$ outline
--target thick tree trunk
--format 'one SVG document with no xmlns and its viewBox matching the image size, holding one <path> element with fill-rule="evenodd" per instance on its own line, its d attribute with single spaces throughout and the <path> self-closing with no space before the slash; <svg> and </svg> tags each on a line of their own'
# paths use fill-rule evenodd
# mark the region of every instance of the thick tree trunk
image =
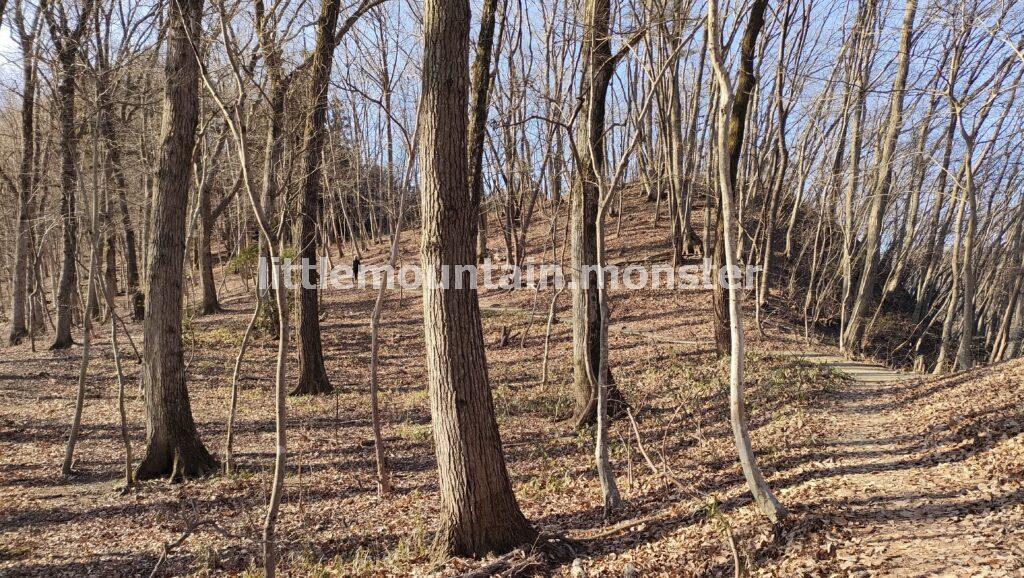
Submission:
<svg viewBox="0 0 1024 578">
<path fill-rule="evenodd" d="M 312 58 L 312 72 L 309 107 L 305 130 L 305 154 L 300 212 L 301 223 L 298 254 L 301 264 L 312 267 L 308 279 L 309 287 L 304 279 L 299 290 L 299 310 L 298 331 L 300 339 L 299 358 L 299 379 L 292 395 L 323 394 L 332 390 L 324 362 L 319 321 L 317 229 L 323 192 L 322 167 L 322 156 L 327 108 L 327 97 L 335 44 L 335 36 L 341 0 L 323 0 L 317 35 L 317 42 Z"/>
<path fill-rule="evenodd" d="M 167 80 L 164 98 L 164 128 L 152 217 L 151 259 L 147 275 L 145 307 L 143 368 L 147 417 L 147 434 L 145 454 L 136 471 L 136 479 L 143 480 L 161 477 L 184 478 L 208 475 L 217 470 L 217 464 L 200 439 L 193 419 L 186 385 L 181 332 L 186 208 L 199 110 L 198 87 L 198 64 L 189 39 L 199 37 L 203 0 L 179 0 L 168 5 L 167 57 L 165 67 Z"/>
<path fill-rule="evenodd" d="M 419 143 L 421 180 L 422 240 L 421 256 L 426 280 L 423 291 L 424 324 L 429 393 L 438 466 L 442 517 L 437 545 L 448 554 L 482 556 L 532 544 L 538 536 L 518 508 L 506 469 L 488 378 L 478 301 L 475 287 L 441 286 L 442 267 L 465 282 L 469 276 L 457 271 L 459 266 L 474 267 L 477 214 L 468 191 L 467 149 L 468 51 L 470 15 L 468 0 L 426 0 L 424 6 L 424 36 L 421 132 Z"/>
<path fill-rule="evenodd" d="M 60 213 L 62 225 L 62 263 L 56 299 L 57 319 L 55 340 L 51 346 L 53 350 L 70 348 L 73 343 L 71 331 L 74 298 L 77 291 L 77 275 L 76 260 L 78 256 L 78 222 L 76 197 L 77 183 L 78 135 L 75 125 L 75 62 L 77 55 L 77 43 L 65 36 L 58 55 L 60 80 L 57 91 L 58 114 L 61 139 L 61 194 Z"/>
</svg>

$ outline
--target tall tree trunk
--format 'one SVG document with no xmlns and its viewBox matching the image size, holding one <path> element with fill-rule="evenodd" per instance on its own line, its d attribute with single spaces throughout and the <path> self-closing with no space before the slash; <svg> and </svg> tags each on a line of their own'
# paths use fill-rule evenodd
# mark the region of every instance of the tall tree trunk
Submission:
<svg viewBox="0 0 1024 578">
<path fill-rule="evenodd" d="M 124 238 L 124 255 L 126 270 L 126 294 L 131 295 L 139 288 L 139 273 L 135 232 L 132 222 L 127 199 L 127 183 L 122 156 L 122 148 L 115 129 L 113 118 L 115 106 L 111 98 L 109 76 L 109 65 L 105 51 L 101 50 L 97 57 L 98 62 L 97 81 L 97 105 L 100 110 L 99 129 L 108 154 L 113 184 L 117 191 L 117 198 Z"/>
<path fill-rule="evenodd" d="M 956 211 L 954 238 L 951 250 L 950 262 L 951 272 L 950 277 L 951 281 L 950 296 L 945 310 L 938 353 L 934 370 L 934 374 L 940 374 L 946 371 L 946 362 L 952 338 L 956 307 L 959 301 L 959 297 L 961 269 L 961 251 L 963 220 L 965 215 L 966 205 L 965 201 L 954 197 L 954 203 Z"/>
<path fill-rule="evenodd" d="M 74 299 L 77 291 L 78 223 L 76 195 L 77 184 L 78 134 L 75 125 L 75 111 L 76 63 L 78 48 L 78 37 L 61 30 L 51 21 L 51 37 L 59 38 L 57 55 L 59 82 L 57 89 L 58 118 L 61 141 L 61 172 L 60 187 L 61 191 L 60 214 L 62 226 L 62 263 L 56 298 L 57 318 L 55 341 L 50 348 L 55 350 L 69 348 L 73 343 L 71 331 Z"/>
<path fill-rule="evenodd" d="M 167 54 L 165 68 L 167 78 L 164 97 L 164 132 L 161 144 L 156 193 L 153 200 L 150 260 L 147 276 L 145 306 L 143 368 L 147 417 L 147 434 L 145 454 L 136 471 L 136 479 L 143 480 L 161 477 L 184 478 L 208 475 L 217 470 L 217 464 L 200 439 L 193 418 L 186 384 L 182 344 L 182 306 L 185 247 L 185 219 L 189 185 L 192 181 L 192 153 L 195 143 L 199 109 L 198 87 L 199 65 L 190 39 L 198 38 L 201 30 L 202 0 L 180 0 L 168 4 Z"/>
<path fill-rule="evenodd" d="M 850 305 L 853 295 L 854 225 L 854 200 L 859 184 L 863 137 L 863 127 L 866 110 L 867 84 L 873 62 L 872 48 L 874 36 L 869 30 L 873 25 L 876 1 L 869 0 L 860 6 L 856 24 L 851 33 L 854 38 L 854 51 L 850 61 L 850 92 L 852 116 L 850 131 L 850 157 L 843 215 L 843 259 L 842 292 L 840 304 L 840 324 L 839 347 L 845 352 L 850 346 L 846 338 L 848 334 Z"/>
<path fill-rule="evenodd" d="M 21 0 L 15 0 L 15 25 L 19 33 L 23 61 L 22 65 L 23 85 L 21 119 L 22 152 L 19 172 L 17 234 L 14 263 L 11 302 L 11 321 L 8 342 L 12 345 L 18 344 L 28 335 L 27 314 L 30 304 L 28 299 L 31 276 L 33 247 L 31 243 L 32 235 L 34 170 L 35 162 L 35 130 L 34 126 L 36 82 L 35 41 L 38 30 L 39 17 L 26 29 Z"/>
<path fill-rule="evenodd" d="M 600 191 L 598 180 L 605 177 L 605 124 L 607 92 L 615 65 L 610 48 L 610 0 L 586 0 L 583 48 L 583 80 L 580 86 L 583 118 L 578 122 L 576 141 L 579 145 L 578 174 L 572 188 L 570 212 L 571 228 L 571 267 L 574 282 L 571 286 L 573 309 L 573 389 L 575 399 L 573 421 L 577 427 L 595 423 L 597 406 L 596 382 L 588 377 L 599 373 L 601 314 L 597 288 L 598 274 L 594 269 L 597 263 L 596 227 Z M 624 399 L 615 384 L 609 366 L 604 378 L 609 385 L 609 408 L 611 415 L 621 413 Z"/>
<path fill-rule="evenodd" d="M 207 180 L 200 189 L 199 197 L 200 227 L 198 243 L 198 255 L 200 274 L 200 283 L 202 296 L 199 311 L 200 315 L 211 315 L 223 311 L 217 295 L 217 291 L 213 268 L 213 258 L 211 246 L 213 230 L 215 219 L 211 205 L 211 192 L 212 184 Z"/>
<path fill-rule="evenodd" d="M 965 134 L 964 174 L 965 178 L 963 188 L 966 199 L 967 223 L 963 244 L 962 270 L 961 274 L 963 282 L 963 298 L 961 328 L 961 337 L 956 357 L 958 369 L 963 370 L 970 369 L 974 363 L 973 349 L 974 345 L 975 321 L 976 265 L 974 261 L 974 247 L 977 225 L 977 203 L 974 179 L 974 138 Z"/>
<path fill-rule="evenodd" d="M 442 269 L 447 268 L 451 280 L 469 281 L 459 267 L 476 267 L 475 236 L 478 217 L 468 190 L 467 150 L 468 52 L 470 13 L 468 0 L 425 0 L 423 14 L 424 39 L 421 131 L 419 144 L 422 213 L 423 217 L 421 259 L 426 280 L 422 291 L 428 384 L 439 478 L 442 517 L 437 544 L 447 553 L 480 556 L 508 551 L 518 546 L 533 543 L 537 535 L 519 509 L 508 476 L 496 421 L 487 371 L 477 293 L 474 287 L 442 286 Z"/>
<path fill-rule="evenodd" d="M 731 101 L 731 118 L 727 124 L 719 123 L 719 130 L 723 126 L 728 127 L 728 134 L 717 136 L 726 139 L 727 149 L 719 149 L 718 153 L 727 156 L 730 181 L 735 187 L 746 125 L 748 109 L 756 84 L 754 60 L 758 37 L 764 24 L 764 15 L 767 5 L 767 0 L 757 0 L 751 5 L 750 16 L 741 41 L 739 70 L 734 96 L 730 95 Z M 728 293 L 719 281 L 720 270 L 727 264 L 724 246 L 725 228 L 723 205 L 720 203 L 716 212 L 716 225 L 715 246 L 712 260 L 713 296 L 714 303 L 716 348 L 720 357 L 730 354 L 732 342 L 729 317 Z M 723 198 L 724 193 L 720 190 L 719 199 Z"/>
<path fill-rule="evenodd" d="M 778 61 L 775 79 L 775 95 L 774 102 L 778 126 L 776 130 L 776 141 L 777 163 L 775 167 L 775 179 L 769 192 L 768 209 L 763 223 L 764 237 L 760 283 L 755 302 L 760 331 L 761 309 L 767 302 L 770 286 L 772 260 L 774 249 L 774 235 L 778 210 L 782 198 L 786 175 L 789 167 L 790 158 L 786 140 L 787 122 L 790 108 L 784 102 L 785 73 L 788 36 L 793 14 L 792 10 L 787 5 L 783 19 L 779 46 Z"/>
<path fill-rule="evenodd" d="M 335 35 L 340 9 L 340 0 L 322 0 L 320 17 L 317 27 L 317 39 L 311 63 L 312 71 L 304 139 L 305 155 L 300 212 L 299 258 L 304 267 L 313 267 L 299 289 L 299 308 L 298 331 L 300 339 L 299 358 L 299 379 L 292 395 L 323 394 L 332 390 L 324 362 L 320 331 L 318 290 L 319 278 L 316 228 L 319 217 L 323 190 L 322 169 L 322 156 L 327 108 L 327 97 L 335 44 Z"/>
<path fill-rule="evenodd" d="M 492 83 L 491 69 L 497 8 L 499 0 L 484 0 L 481 17 L 480 30 L 477 41 L 476 56 L 472 70 L 472 81 L 469 126 L 469 178 L 470 194 L 479 214 L 477 255 L 480 260 L 487 259 L 487 215 L 482 206 L 483 186 L 483 169 L 482 165 L 489 104 L 490 87 Z"/>
</svg>

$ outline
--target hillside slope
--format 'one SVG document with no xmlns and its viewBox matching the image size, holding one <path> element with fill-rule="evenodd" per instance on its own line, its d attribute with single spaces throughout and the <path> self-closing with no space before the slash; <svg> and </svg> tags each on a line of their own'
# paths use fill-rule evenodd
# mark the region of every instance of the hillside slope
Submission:
<svg viewBox="0 0 1024 578">
<path fill-rule="evenodd" d="M 575 558 L 543 571 L 558 576 L 732 576 L 737 562 L 753 575 L 903 575 L 932 572 L 1020 574 L 1021 561 L 1024 364 L 1010 364 L 935 380 L 866 384 L 850 381 L 831 369 L 782 354 L 806 346 L 784 322 L 770 318 L 763 335 L 750 326 L 748 403 L 753 441 L 766 477 L 792 515 L 775 529 L 749 505 L 728 423 L 727 364 L 713 355 L 709 291 L 612 291 L 611 365 L 638 422 L 619 420 L 612 429 L 612 458 L 626 506 L 605 521 L 593 463 L 593 436 L 568 432 L 571 337 L 568 293 L 559 298 L 552 332 L 549 382 L 541 381 L 546 313 L 552 292 L 490 290 L 480 293 L 488 364 L 509 469 L 522 510 L 542 531 L 575 539 Z M 164 561 L 161 575 L 232 575 L 260 570 L 259 522 L 264 510 L 274 446 L 272 384 L 274 341 L 257 339 L 244 365 L 236 442 L 239 475 L 172 485 L 151 482 L 127 497 L 116 493 L 122 456 L 117 423 L 115 374 L 105 330 L 96 337 L 75 477 L 65 482 L 58 477 L 80 353 L 31 352 L 28 346 L 3 350 L 0 370 L 0 473 L 0 576 L 88 575 L 149 575 L 165 547 L 198 521 L 216 522 L 198 529 Z M 377 293 L 367 289 L 324 292 L 324 351 L 336 395 L 289 399 L 290 465 L 280 527 L 285 575 L 367 576 L 458 575 L 487 562 L 431 559 L 429 548 L 437 513 L 436 476 L 424 375 L 421 302 L 418 292 L 390 293 L 381 333 L 381 375 L 385 438 L 395 475 L 396 495 L 376 496 L 368 402 L 368 316 Z M 190 395 L 201 437 L 215 454 L 222 451 L 231 368 L 252 301 L 252 295 L 232 281 L 224 298 L 228 313 L 188 320 L 186 338 Z M 631 201 L 619 234 L 610 239 L 609 257 L 621 263 L 659 261 L 667 251 L 667 227 L 652 227 L 652 206 Z M 137 449 L 144 437 L 143 403 L 132 397 L 128 426 Z M 551 214 L 541 219 L 531 237 L 531 259 L 551 251 L 545 242 Z M 415 262 L 419 237 L 414 231 L 402 236 L 402 261 Z M 122 345 L 130 383 L 136 383 L 138 369 L 130 346 Z M 382 262 L 386 246 L 368 247 L 363 263 Z"/>
</svg>

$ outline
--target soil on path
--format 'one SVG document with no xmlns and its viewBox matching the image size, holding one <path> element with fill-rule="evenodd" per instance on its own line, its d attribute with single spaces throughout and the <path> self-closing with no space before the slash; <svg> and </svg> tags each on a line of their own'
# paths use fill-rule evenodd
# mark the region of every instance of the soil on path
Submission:
<svg viewBox="0 0 1024 578">
<path fill-rule="evenodd" d="M 835 397 L 836 436 L 825 443 L 824 453 L 833 454 L 832 470 L 820 491 L 843 512 L 845 539 L 836 544 L 835 556 L 850 575 L 923 576 L 1024 575 L 1024 510 L 1020 471 L 1000 453 L 1012 453 L 1020 444 L 1018 410 L 1006 413 L 999 400 L 985 394 L 986 375 L 963 374 L 941 379 L 929 379 L 831 355 L 803 353 L 800 357 L 845 373 L 851 380 Z M 1011 470 L 1001 475 L 999 464 Z M 971 411 L 974 405 L 991 409 Z M 996 376 L 991 382 L 1006 383 Z"/>
</svg>

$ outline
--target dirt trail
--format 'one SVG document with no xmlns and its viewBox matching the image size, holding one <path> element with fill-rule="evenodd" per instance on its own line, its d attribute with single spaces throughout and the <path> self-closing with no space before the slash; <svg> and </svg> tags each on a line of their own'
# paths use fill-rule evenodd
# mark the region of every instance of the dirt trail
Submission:
<svg viewBox="0 0 1024 578">
<path fill-rule="evenodd" d="M 999 509 L 999 504 L 986 499 L 978 480 L 966 479 L 958 463 L 944 463 L 928 458 L 926 440 L 906 421 L 914 419 L 908 405 L 899 399 L 907 381 L 922 377 L 826 354 L 800 353 L 801 358 L 833 367 L 851 377 L 848 388 L 837 394 L 836 407 L 832 410 L 839 434 L 824 443 L 823 453 L 831 453 L 834 462 L 821 490 L 829 499 L 837 501 L 844 515 L 849 538 L 836 545 L 836 557 L 853 576 L 958 576 L 969 570 L 974 575 L 1022 575 L 1024 562 L 1012 544 L 1015 538 L 999 531 L 989 532 L 984 521 Z"/>
</svg>

